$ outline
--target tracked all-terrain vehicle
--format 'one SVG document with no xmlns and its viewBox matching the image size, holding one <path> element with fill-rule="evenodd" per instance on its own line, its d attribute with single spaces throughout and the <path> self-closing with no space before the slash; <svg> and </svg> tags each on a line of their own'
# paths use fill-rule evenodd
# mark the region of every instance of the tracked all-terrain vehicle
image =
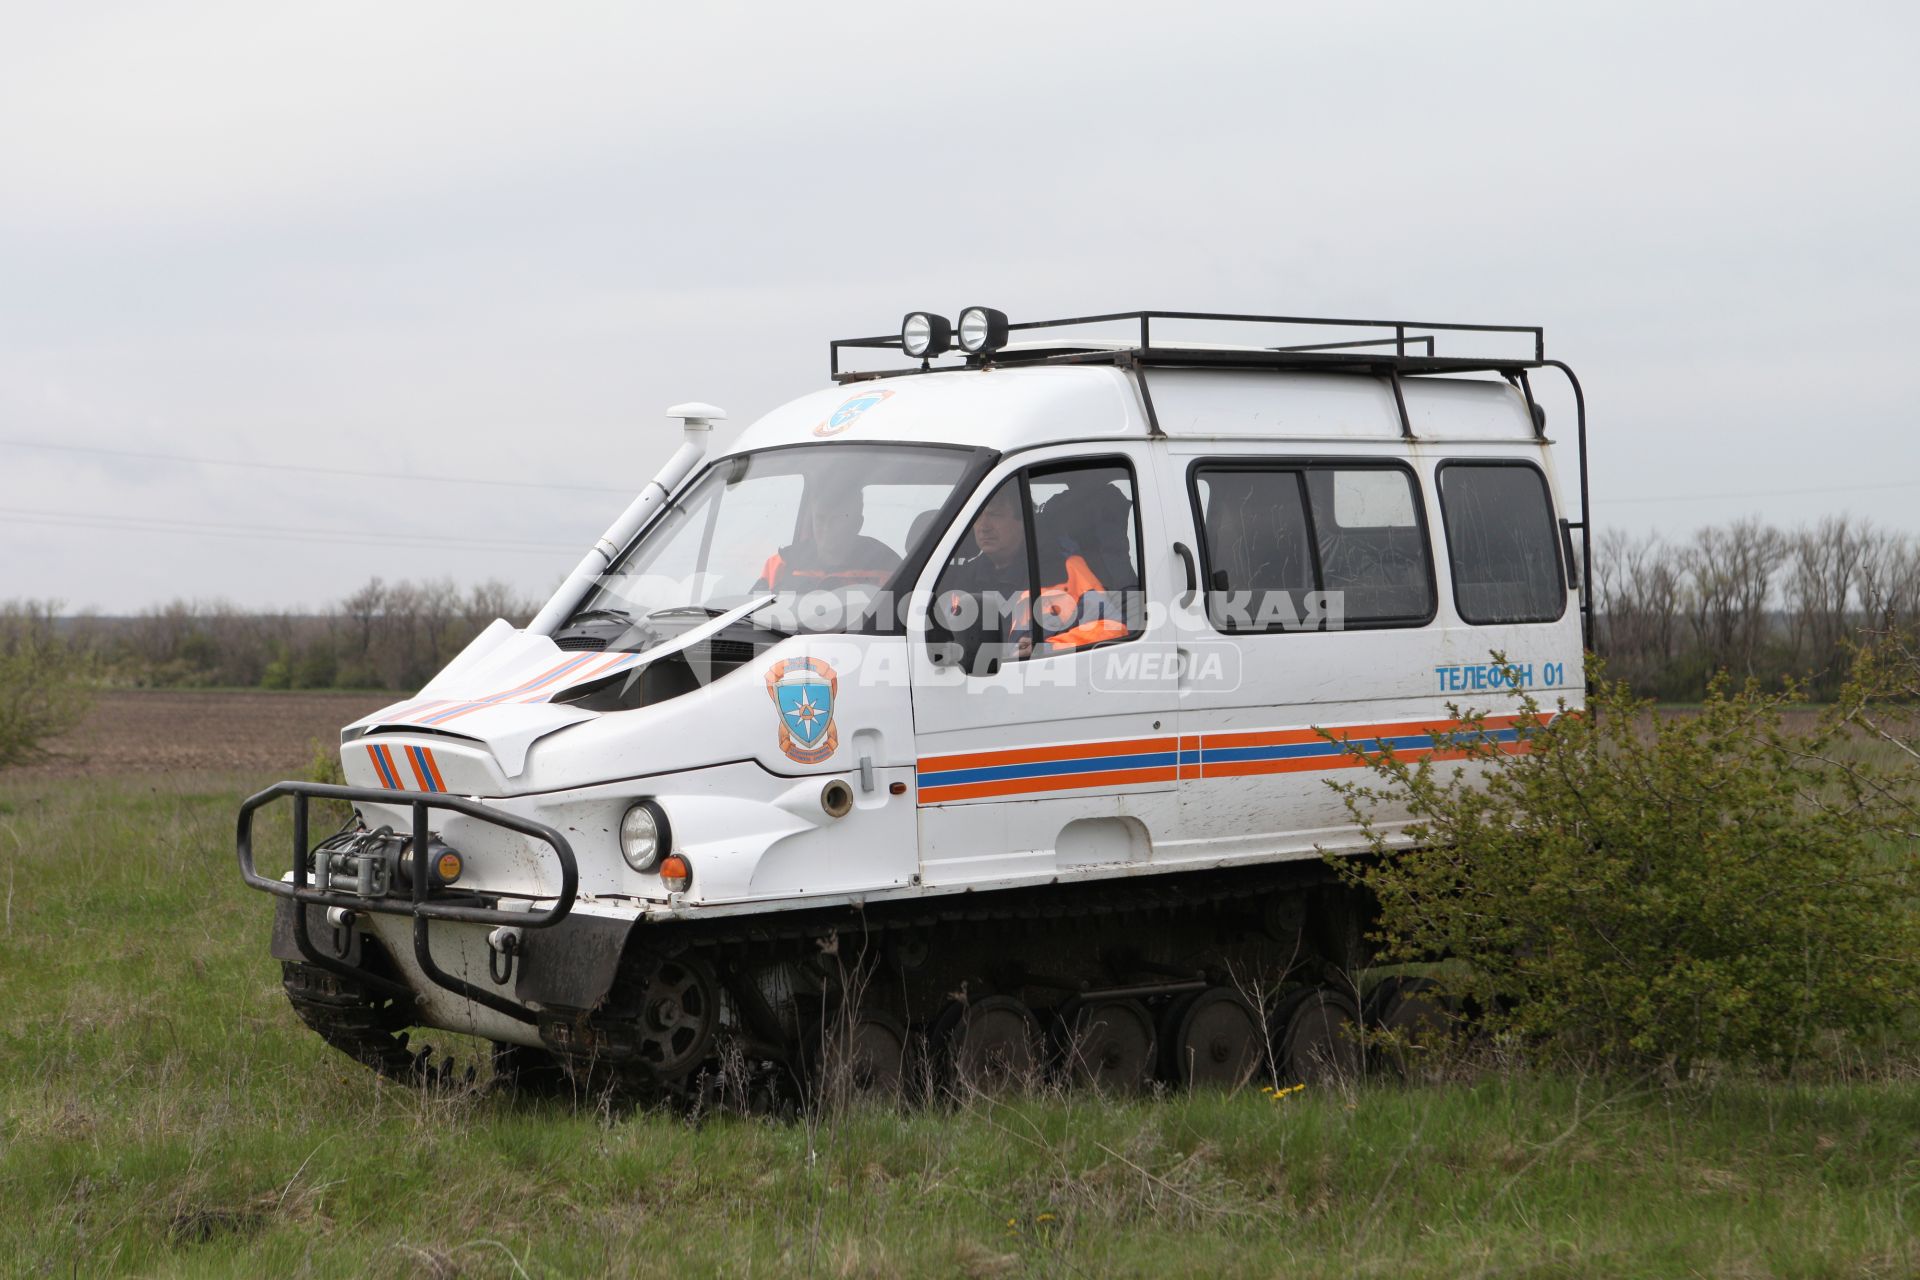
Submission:
<svg viewBox="0 0 1920 1280">
<path fill-rule="evenodd" d="M 613 1083 L 642 1097 L 685 1093 L 738 1067 L 804 1081 L 841 1061 L 856 1082 L 886 1088 L 917 1060 L 937 1079 L 1051 1070 L 1111 1087 L 1241 1081 L 1268 1063 L 1284 1077 L 1349 1066 L 1366 911 L 1333 863 L 1368 846 L 1328 780 L 1382 747 L 1406 756 L 1453 749 L 1461 706 L 1486 714 L 1473 730 L 1524 751 L 1516 694 L 1579 706 L 1588 609 L 1584 406 L 1577 409 L 1578 519 L 1564 500 L 1532 378 L 1550 367 L 1540 329 L 1150 312 L 1022 324 L 970 307 L 955 326 L 934 313 L 909 314 L 899 335 L 833 343 L 833 385 L 771 411 L 708 458 L 714 407 L 678 405 L 686 442 L 524 630 L 497 620 L 421 692 L 343 730 L 344 787 L 284 781 L 244 802 L 237 835 L 243 875 L 278 898 L 272 946 L 296 1012 L 328 1042 L 389 1076 L 430 1075 L 407 1030 L 446 1028 L 495 1041 L 502 1068 Z M 276 878 L 255 868 L 255 816 L 284 799 L 293 807 L 292 871 Z M 352 806 L 341 830 L 315 830 L 319 802 Z M 1453 344 L 1518 347 L 1509 355 L 1446 354 Z M 905 367 L 848 371 L 843 362 L 904 357 Z"/>
</svg>

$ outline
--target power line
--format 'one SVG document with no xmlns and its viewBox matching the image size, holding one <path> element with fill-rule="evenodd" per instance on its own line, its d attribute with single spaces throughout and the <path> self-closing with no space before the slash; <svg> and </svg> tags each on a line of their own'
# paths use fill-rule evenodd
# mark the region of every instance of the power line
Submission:
<svg viewBox="0 0 1920 1280">
<path fill-rule="evenodd" d="M 624 494 L 631 495 L 635 488 L 466 476 L 445 476 L 389 472 L 299 464 L 201 457 L 179 454 L 6 438 L 0 438 L 0 446 L 188 464 L 316 474 L 394 482 L 455 484 Z"/>
<path fill-rule="evenodd" d="M 23 508 L 0 507 L 0 522 L 55 528 L 94 528 L 127 532 L 170 533 L 204 537 L 288 541 L 310 544 L 381 546 L 402 544 L 540 554 L 579 550 L 577 545 L 422 534 L 373 528 L 363 530 L 237 524 L 152 517 L 129 517 Z"/>
</svg>

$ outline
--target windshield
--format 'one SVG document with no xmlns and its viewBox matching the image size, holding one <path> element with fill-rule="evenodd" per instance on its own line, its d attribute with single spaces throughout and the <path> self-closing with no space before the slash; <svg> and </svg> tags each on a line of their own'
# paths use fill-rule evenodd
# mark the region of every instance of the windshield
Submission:
<svg viewBox="0 0 1920 1280">
<path fill-rule="evenodd" d="M 609 647 L 634 648 L 771 595 L 777 603 L 753 615 L 756 625 L 784 632 L 845 630 L 869 617 L 884 593 L 905 594 L 906 584 L 893 581 L 903 565 L 916 566 L 940 525 L 939 515 L 959 487 L 985 459 L 984 451 L 933 446 L 826 443 L 766 450 L 719 460 L 707 469 L 618 557 L 561 631 L 590 627 L 608 636 Z"/>
</svg>

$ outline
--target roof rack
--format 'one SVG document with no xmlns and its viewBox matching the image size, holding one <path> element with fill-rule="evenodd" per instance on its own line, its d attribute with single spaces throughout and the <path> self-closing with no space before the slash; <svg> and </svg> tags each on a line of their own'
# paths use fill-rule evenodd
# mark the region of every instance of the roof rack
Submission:
<svg viewBox="0 0 1920 1280">
<path fill-rule="evenodd" d="M 924 360 L 905 368 L 843 372 L 840 362 L 843 350 L 902 350 L 899 334 L 835 340 L 830 343 L 830 374 L 841 383 L 987 365 L 1102 364 L 1234 368 L 1280 368 L 1404 374 L 1490 372 L 1512 374 L 1546 365 L 1542 327 L 1155 310 L 1125 312 L 1008 324 L 1009 333 L 1124 322 L 1137 327 L 1137 341 L 1129 345 L 1077 343 L 1071 336 L 965 358 L 942 366 Z M 1240 347 L 1202 346 L 1154 340 L 1154 322 L 1192 322 L 1252 326 L 1378 330 L 1377 335 L 1351 340 L 1271 345 L 1265 341 Z M 1435 336 L 1440 333 L 1531 335 L 1531 356 L 1439 355 Z"/>
<path fill-rule="evenodd" d="M 1137 326 L 1137 340 L 1130 343 L 1066 338 L 963 356 L 958 363 L 935 365 L 926 359 L 904 368 L 843 372 L 840 365 L 842 350 L 896 351 L 905 356 L 900 335 L 835 340 L 830 343 L 830 372 L 836 383 L 847 383 L 956 369 L 1013 366 L 1103 364 L 1134 370 L 1150 430 L 1159 435 L 1144 368 L 1157 367 L 1313 370 L 1371 374 L 1391 384 L 1405 437 L 1414 437 L 1399 380 L 1405 375 L 1492 372 L 1510 381 L 1523 394 L 1538 437 L 1545 441 L 1545 423 L 1527 372 L 1551 367 L 1566 376 L 1574 397 L 1581 519 L 1560 521 L 1570 562 L 1573 554 L 1570 531 L 1581 530 L 1579 578 L 1583 640 L 1590 650 L 1593 642 L 1593 581 L 1586 410 L 1584 392 L 1573 370 L 1563 361 L 1546 358 L 1542 327 L 1175 311 L 1132 311 L 1007 324 L 1008 334 L 1122 322 Z M 1231 346 L 1154 341 L 1154 322 L 1198 322 L 1233 325 L 1374 330 L 1374 334 L 1349 340 Z M 1531 353 L 1523 356 L 1439 355 L 1437 334 L 1531 335 Z"/>
</svg>

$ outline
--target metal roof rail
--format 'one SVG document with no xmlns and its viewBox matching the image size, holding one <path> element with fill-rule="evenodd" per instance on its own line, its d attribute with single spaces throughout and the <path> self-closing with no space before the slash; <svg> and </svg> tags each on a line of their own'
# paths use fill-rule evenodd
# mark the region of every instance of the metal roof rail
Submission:
<svg viewBox="0 0 1920 1280">
<path fill-rule="evenodd" d="M 1143 310 L 1007 324 L 1009 333 L 1120 323 L 1138 327 L 1131 345 L 1090 344 L 1062 334 L 1058 342 L 1023 343 L 1019 349 L 964 354 L 944 365 L 925 359 L 901 368 L 843 372 L 843 350 L 903 351 L 899 334 L 835 340 L 830 343 L 830 374 L 836 381 L 847 382 L 949 369 L 1071 363 L 1232 368 L 1287 368 L 1399 374 L 1489 372 L 1507 375 L 1545 366 L 1544 330 L 1537 326 L 1525 326 L 1152 310 Z M 1154 323 L 1188 323 L 1378 330 L 1378 335 L 1347 341 L 1327 341 L 1274 345 L 1271 338 L 1242 347 L 1201 346 L 1154 338 Z M 1435 334 L 1519 334 L 1532 337 L 1529 355 L 1438 355 Z"/>
</svg>

